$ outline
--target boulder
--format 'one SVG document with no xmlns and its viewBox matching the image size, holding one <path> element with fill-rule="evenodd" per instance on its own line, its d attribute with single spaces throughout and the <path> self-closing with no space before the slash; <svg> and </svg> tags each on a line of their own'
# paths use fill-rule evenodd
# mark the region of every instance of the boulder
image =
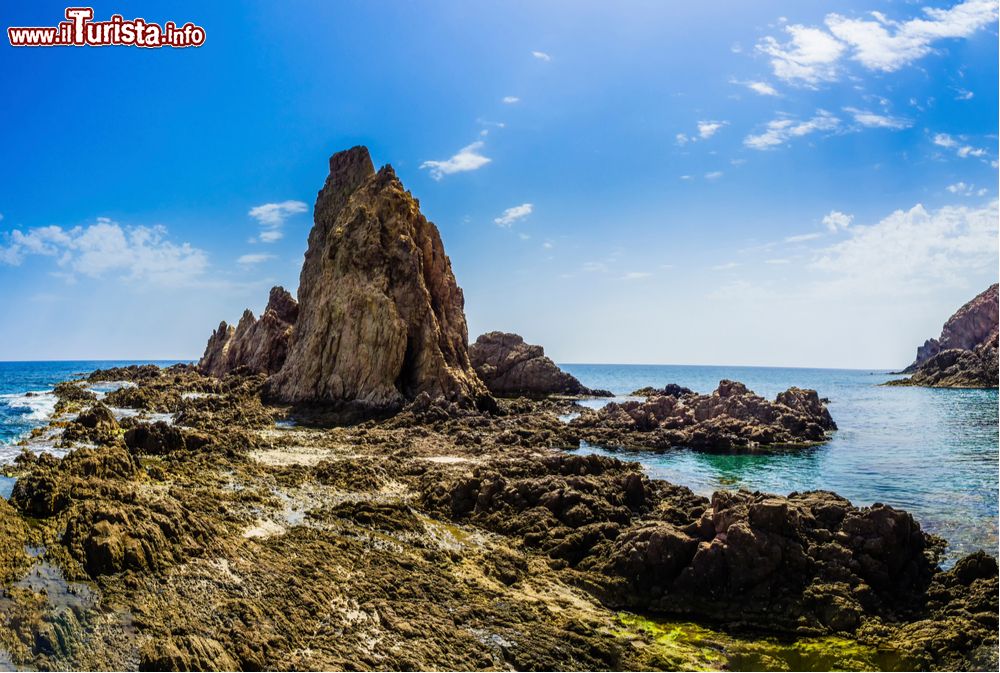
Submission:
<svg viewBox="0 0 1000 673">
<path fill-rule="evenodd" d="M 331 156 L 330 173 L 315 205 L 314 222 L 299 282 L 299 314 L 283 367 L 269 380 L 266 391 L 270 398 L 290 403 L 317 402 L 341 404 L 372 411 L 397 409 L 422 393 L 470 404 L 495 404 L 469 362 L 463 294 L 456 281 L 437 228 L 421 214 L 418 202 L 403 186 L 390 165 L 375 171 L 366 147 L 356 147 Z"/>
<path fill-rule="evenodd" d="M 573 376 L 563 371 L 549 358 L 545 356 L 543 346 L 526 344 L 522 337 L 516 334 L 495 331 L 481 335 L 469 349 L 469 355 L 475 371 L 493 394 L 499 396 L 542 396 L 555 394 L 611 396 L 608 391 L 592 390 L 584 386 Z"/>
</svg>

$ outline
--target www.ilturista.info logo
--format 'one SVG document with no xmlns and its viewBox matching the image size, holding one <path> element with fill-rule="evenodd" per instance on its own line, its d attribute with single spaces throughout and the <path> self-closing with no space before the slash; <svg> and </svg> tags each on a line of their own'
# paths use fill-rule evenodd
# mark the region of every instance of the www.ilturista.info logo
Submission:
<svg viewBox="0 0 1000 673">
<path fill-rule="evenodd" d="M 199 47 L 206 41 L 205 29 L 190 22 L 178 27 L 172 20 L 161 25 L 149 22 L 142 18 L 127 20 L 118 14 L 112 15 L 108 21 L 93 21 L 94 11 L 89 7 L 70 7 L 65 10 L 66 21 L 61 21 L 56 27 L 8 27 L 7 32 L 12 47 L 91 46 L 132 46 L 149 48 L 170 47 L 178 48 Z"/>
</svg>

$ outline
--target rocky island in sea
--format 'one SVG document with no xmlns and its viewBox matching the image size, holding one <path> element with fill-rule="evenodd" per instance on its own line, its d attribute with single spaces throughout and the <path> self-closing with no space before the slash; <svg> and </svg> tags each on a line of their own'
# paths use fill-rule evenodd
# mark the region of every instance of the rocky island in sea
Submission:
<svg viewBox="0 0 1000 673">
<path fill-rule="evenodd" d="M 998 285 L 994 284 L 957 310 L 943 326 L 940 337 L 929 339 L 917 349 L 916 359 L 901 373 L 910 374 L 909 378 L 891 381 L 889 385 L 918 386 L 950 388 L 997 388 L 1000 369 L 998 362 L 998 330 L 1000 326 L 1000 305 L 998 301 Z"/>
<path fill-rule="evenodd" d="M 755 451 L 823 442 L 837 426 L 819 392 L 792 388 L 770 401 L 727 379 L 709 396 L 669 384 L 596 411 L 582 410 L 573 397 L 605 393 L 587 389 L 516 335 L 490 333 L 469 347 L 463 299 L 438 233 L 388 166 L 376 171 L 364 147 L 335 154 L 318 201 L 296 300 L 282 288 L 272 289 L 266 311 L 214 330 L 199 365 L 139 366 L 100 371 L 57 387 L 58 414 L 26 441 L 9 502 L 0 500 L 0 660 L 19 667 L 165 670 L 356 669 L 756 669 L 807 666 L 822 669 L 996 669 L 998 569 L 996 559 L 980 551 L 943 570 L 939 564 L 945 541 L 924 531 L 912 515 L 884 503 L 858 507 L 831 491 L 769 494 L 722 490 L 708 498 L 645 474 L 636 462 L 574 452 L 587 437 L 666 451 L 683 444 L 707 451 Z M 40 437 L 70 450 L 62 460 L 30 449 Z M 94 392 L 101 381 L 123 384 L 106 394 Z"/>
</svg>

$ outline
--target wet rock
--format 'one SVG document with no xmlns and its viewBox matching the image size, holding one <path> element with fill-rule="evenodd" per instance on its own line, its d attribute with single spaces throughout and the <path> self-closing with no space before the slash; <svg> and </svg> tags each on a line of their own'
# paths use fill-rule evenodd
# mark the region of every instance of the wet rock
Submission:
<svg viewBox="0 0 1000 673">
<path fill-rule="evenodd" d="M 653 395 L 643 402 L 612 403 L 598 410 L 586 410 L 570 423 L 587 441 L 606 446 L 661 449 L 686 447 L 709 452 L 749 451 L 776 445 L 801 445 L 824 441 L 836 426 L 825 405 L 814 390 L 790 388 L 771 402 L 749 391 L 742 383 L 723 380 L 711 395 L 700 395 L 671 388 L 670 392 L 679 394 Z"/>
<path fill-rule="evenodd" d="M 631 395 L 636 396 L 652 397 L 657 396 L 666 396 L 679 397 L 695 393 L 690 389 L 677 384 L 671 383 L 662 388 L 648 387 L 641 388 L 631 393 Z"/>
<path fill-rule="evenodd" d="M 299 313 L 284 366 L 267 384 L 270 397 L 287 402 L 324 402 L 362 405 L 373 410 L 396 409 L 422 393 L 472 404 L 490 397 L 469 362 L 463 295 L 456 281 L 436 227 L 420 214 L 418 202 L 405 190 L 389 165 L 376 172 L 365 147 L 357 147 L 331 156 L 329 176 L 316 201 L 315 220 L 299 283 Z"/>
<path fill-rule="evenodd" d="M 68 424 L 63 433 L 62 438 L 64 442 L 82 441 L 94 443 L 106 443 L 114 441 L 118 437 L 120 429 L 118 423 L 113 414 L 107 406 L 101 402 L 97 402 L 79 414 L 77 418 Z"/>
<path fill-rule="evenodd" d="M 522 337 L 516 334 L 495 331 L 481 335 L 469 348 L 469 356 L 475 371 L 493 395 L 506 396 L 584 395 L 610 396 L 609 391 L 596 391 L 585 387 L 573 376 L 563 371 L 549 358 L 545 356 L 542 346 L 526 344 Z"/>
<path fill-rule="evenodd" d="M 96 394 L 91 391 L 84 388 L 78 383 L 74 382 L 61 382 L 54 387 L 53 392 L 58 399 L 55 409 L 57 414 L 65 413 L 83 406 L 98 399 Z"/>
<path fill-rule="evenodd" d="M 124 367 L 116 367 L 105 369 L 98 369 L 88 375 L 87 380 L 92 383 L 101 382 L 108 382 L 129 381 L 133 382 L 142 381 L 147 381 L 151 379 L 158 378 L 161 374 L 161 369 L 155 365 L 149 364 L 145 365 L 131 365 Z"/>
</svg>

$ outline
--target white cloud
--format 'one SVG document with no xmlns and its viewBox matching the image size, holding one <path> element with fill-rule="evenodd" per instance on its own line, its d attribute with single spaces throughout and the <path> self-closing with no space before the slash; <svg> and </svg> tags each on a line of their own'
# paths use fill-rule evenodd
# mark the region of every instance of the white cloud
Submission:
<svg viewBox="0 0 1000 673">
<path fill-rule="evenodd" d="M 986 150 L 966 144 L 946 133 L 937 133 L 933 139 L 933 143 L 938 146 L 948 149 L 954 149 L 957 156 L 964 159 L 970 157 L 981 158 L 986 156 Z"/>
<path fill-rule="evenodd" d="M 886 72 L 892 72 L 928 54 L 932 49 L 932 44 L 939 40 L 969 37 L 980 29 L 996 22 L 997 14 L 997 3 L 993 0 L 967 0 L 947 9 L 923 7 L 924 17 L 901 22 L 890 20 L 880 13 L 872 12 L 872 19 L 849 19 L 836 14 L 827 15 L 825 22 L 832 34 L 851 47 L 852 57 L 868 69 Z"/>
<path fill-rule="evenodd" d="M 648 272 L 642 272 L 634 271 L 625 273 L 622 277 L 623 280 L 637 280 L 647 278 L 652 276 L 652 273 Z"/>
<path fill-rule="evenodd" d="M 847 229 L 851 224 L 854 218 L 853 216 L 839 211 L 834 210 L 822 218 L 822 223 L 832 232 Z"/>
<path fill-rule="evenodd" d="M 431 176 L 434 180 L 439 180 L 445 175 L 468 171 L 474 171 L 491 162 L 490 158 L 484 156 L 479 152 L 484 145 L 484 141 L 476 141 L 462 148 L 454 155 L 448 159 L 440 161 L 431 160 L 423 162 L 420 166 L 421 169 L 429 169 Z"/>
<path fill-rule="evenodd" d="M 982 188 L 976 189 L 975 185 L 961 181 L 947 186 L 946 188 L 950 193 L 962 196 L 984 196 L 988 193 L 988 189 Z"/>
<path fill-rule="evenodd" d="M 821 251 L 812 264 L 814 268 L 833 273 L 860 288 L 877 289 L 888 294 L 913 290 L 914 285 L 927 286 L 937 283 L 958 284 L 971 272 L 977 272 L 996 268 L 998 243 L 997 232 L 998 209 L 996 200 L 984 207 L 947 206 L 931 212 L 919 204 L 908 210 L 898 210 L 874 225 L 850 227 L 850 238 Z"/>
<path fill-rule="evenodd" d="M 532 51 L 531 53 L 533 57 L 539 60 L 547 62 L 551 60 L 551 56 L 545 52 L 539 51 Z"/>
<path fill-rule="evenodd" d="M 769 259 L 765 260 L 765 264 L 772 265 L 782 265 L 789 264 L 790 260 L 782 258 L 776 258 L 774 259 Z"/>
<path fill-rule="evenodd" d="M 784 28 L 790 39 L 783 44 L 768 35 L 757 46 L 758 50 L 770 57 L 774 75 L 786 81 L 813 86 L 820 82 L 836 80 L 839 74 L 838 62 L 846 55 L 870 70 L 893 72 L 930 53 L 935 42 L 946 39 L 967 38 L 982 28 L 995 24 L 997 17 L 997 4 L 995 0 L 966 0 L 947 9 L 923 7 L 923 16 L 904 21 L 892 21 L 880 12 L 871 12 L 868 18 L 848 18 L 835 13 L 825 15 L 825 28 L 793 25 Z"/>
<path fill-rule="evenodd" d="M 525 203 L 514 207 L 508 208 L 498 217 L 494 219 L 494 222 L 501 227 L 510 228 L 514 222 L 530 215 L 533 211 L 533 205 L 530 203 Z"/>
<path fill-rule="evenodd" d="M 607 272 L 608 268 L 606 263 L 600 262 L 587 262 L 583 264 L 583 271 L 588 272 L 598 272 L 602 273 Z"/>
<path fill-rule="evenodd" d="M 248 215 L 258 221 L 261 231 L 258 238 L 261 242 L 270 243 L 278 240 L 283 237 L 282 228 L 287 218 L 295 214 L 305 212 L 309 209 L 306 203 L 294 200 L 288 200 L 281 202 L 264 204 L 251 208 Z"/>
<path fill-rule="evenodd" d="M 744 140 L 744 145 L 749 148 L 759 150 L 772 149 L 794 138 L 804 136 L 819 131 L 833 131 L 840 125 L 840 120 L 825 110 L 818 110 L 814 117 L 805 121 L 800 121 L 789 118 L 780 118 L 768 122 L 765 131 L 759 134 L 748 135 Z"/>
<path fill-rule="evenodd" d="M 767 96 L 778 96 L 778 91 L 771 85 L 762 81 L 750 81 L 745 83 L 746 86 L 757 94 Z"/>
<path fill-rule="evenodd" d="M 247 254 L 240 256 L 237 260 L 238 264 L 246 266 L 258 264 L 274 258 L 274 255 L 266 254 Z"/>
<path fill-rule="evenodd" d="M 958 88 L 956 91 L 956 100 L 971 100 L 974 96 L 974 92 Z"/>
<path fill-rule="evenodd" d="M 912 122 L 908 119 L 893 117 L 851 107 L 845 107 L 844 110 L 853 116 L 854 120 L 865 127 L 876 128 L 884 128 L 896 130 L 904 129 L 912 126 Z"/>
<path fill-rule="evenodd" d="M 705 180 L 715 180 L 720 178 L 724 175 L 722 171 L 713 171 L 705 174 Z"/>
<path fill-rule="evenodd" d="M 717 271 L 731 270 L 736 268 L 740 266 L 740 264 L 735 262 L 729 262 L 710 267 L 710 270 Z"/>
<path fill-rule="evenodd" d="M 0 247 L 0 262 L 19 266 L 29 254 L 54 257 L 63 277 L 72 282 L 76 274 L 97 278 L 109 272 L 120 273 L 124 279 L 131 281 L 144 281 L 164 285 L 185 285 L 200 276 L 208 267 L 208 258 L 205 252 L 186 243 L 176 244 L 166 239 L 167 231 L 163 226 L 147 226 L 124 227 L 102 216 L 92 225 L 67 229 L 57 226 L 32 228 L 25 232 L 14 230 L 7 235 L 8 244 Z"/>
<path fill-rule="evenodd" d="M 501 100 L 505 104 L 515 104 L 519 102 L 521 98 L 514 96 L 506 96 Z"/>
<path fill-rule="evenodd" d="M 783 240 L 787 243 L 802 243 L 822 237 L 824 235 L 820 233 L 808 233 L 789 236 Z"/>
<path fill-rule="evenodd" d="M 719 130 L 729 122 L 724 121 L 699 121 L 697 125 L 699 135 L 701 139 L 707 139 L 711 137 Z"/>
<path fill-rule="evenodd" d="M 789 82 L 811 85 L 835 79 L 837 74 L 836 64 L 845 49 L 844 45 L 824 30 L 800 25 L 791 25 L 784 28 L 790 39 L 783 45 L 771 36 L 766 37 L 756 46 L 759 51 L 771 57 L 771 63 L 775 76 Z"/>
<path fill-rule="evenodd" d="M 686 134 L 682 133 L 678 133 L 675 137 L 676 143 L 681 146 L 686 145 L 690 140 Z"/>
</svg>

